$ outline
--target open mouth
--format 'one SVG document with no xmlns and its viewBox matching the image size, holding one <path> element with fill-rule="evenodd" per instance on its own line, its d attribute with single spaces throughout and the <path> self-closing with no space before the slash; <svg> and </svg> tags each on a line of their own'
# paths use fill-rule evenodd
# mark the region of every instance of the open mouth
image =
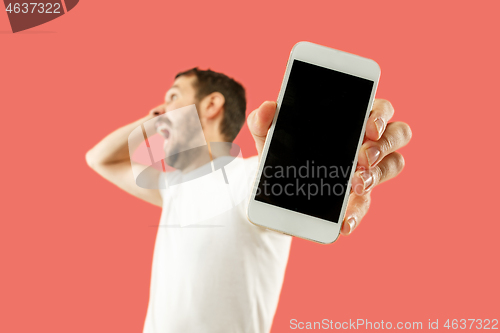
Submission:
<svg viewBox="0 0 500 333">
<path fill-rule="evenodd" d="M 156 131 L 160 134 L 166 139 L 168 139 L 170 135 L 170 131 L 168 129 L 167 125 L 164 123 L 157 123 L 156 126 Z"/>
</svg>

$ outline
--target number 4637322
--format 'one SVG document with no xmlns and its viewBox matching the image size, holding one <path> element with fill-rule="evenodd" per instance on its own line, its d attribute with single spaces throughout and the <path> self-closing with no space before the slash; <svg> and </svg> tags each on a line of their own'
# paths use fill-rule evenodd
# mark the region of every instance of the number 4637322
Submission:
<svg viewBox="0 0 500 333">
<path fill-rule="evenodd" d="M 480 319 L 459 319 L 461 320 L 455 319 L 451 320 L 451 322 L 449 318 L 443 326 L 448 329 L 467 329 L 467 324 L 470 324 L 468 329 L 498 329 L 498 319 L 491 319 L 493 320 L 487 319 L 482 320 Z"/>
<path fill-rule="evenodd" d="M 9 3 L 6 9 L 7 12 L 12 13 L 32 13 L 61 14 L 60 9 L 60 3 L 13 3 L 15 4 Z"/>
</svg>

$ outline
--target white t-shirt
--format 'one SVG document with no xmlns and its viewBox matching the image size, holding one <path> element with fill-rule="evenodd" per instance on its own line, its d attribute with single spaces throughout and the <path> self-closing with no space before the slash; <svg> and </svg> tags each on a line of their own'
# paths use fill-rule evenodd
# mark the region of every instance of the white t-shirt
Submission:
<svg viewBox="0 0 500 333">
<path fill-rule="evenodd" d="M 256 156 L 248 159 L 221 157 L 229 160 L 224 169 L 229 185 L 225 182 L 222 170 L 213 171 L 211 162 L 185 175 L 178 171 L 160 174 L 160 184 L 168 184 L 166 189 L 160 190 L 163 200 L 163 208 L 154 251 L 149 304 L 143 333 L 209 333 L 213 332 L 250 333 L 269 332 L 278 303 L 291 243 L 291 237 L 253 225 L 247 220 L 246 211 L 250 190 L 258 162 Z"/>
</svg>

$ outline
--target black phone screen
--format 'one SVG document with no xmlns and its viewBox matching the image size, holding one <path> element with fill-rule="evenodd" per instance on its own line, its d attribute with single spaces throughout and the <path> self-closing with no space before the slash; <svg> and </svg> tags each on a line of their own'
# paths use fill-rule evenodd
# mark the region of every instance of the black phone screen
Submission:
<svg viewBox="0 0 500 333">
<path fill-rule="evenodd" d="M 348 183 L 363 125 L 374 82 L 366 79 L 333 70 L 294 59 L 275 128 L 256 193 L 255 200 L 265 203 L 337 223 L 341 213 L 344 197 L 349 188 Z"/>
</svg>

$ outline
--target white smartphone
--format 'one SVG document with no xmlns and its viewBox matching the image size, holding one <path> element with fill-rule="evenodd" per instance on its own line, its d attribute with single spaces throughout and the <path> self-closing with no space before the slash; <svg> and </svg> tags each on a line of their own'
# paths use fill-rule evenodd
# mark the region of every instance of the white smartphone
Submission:
<svg viewBox="0 0 500 333">
<path fill-rule="evenodd" d="M 266 139 L 248 207 L 248 219 L 254 224 L 283 233 L 324 244 L 333 243 L 339 236 L 351 188 L 350 183 L 356 167 L 358 153 L 363 141 L 366 123 L 372 107 L 380 75 L 380 66 L 372 60 L 309 42 L 299 42 L 293 47 L 287 65 L 277 103 L 277 110 Z"/>
</svg>

